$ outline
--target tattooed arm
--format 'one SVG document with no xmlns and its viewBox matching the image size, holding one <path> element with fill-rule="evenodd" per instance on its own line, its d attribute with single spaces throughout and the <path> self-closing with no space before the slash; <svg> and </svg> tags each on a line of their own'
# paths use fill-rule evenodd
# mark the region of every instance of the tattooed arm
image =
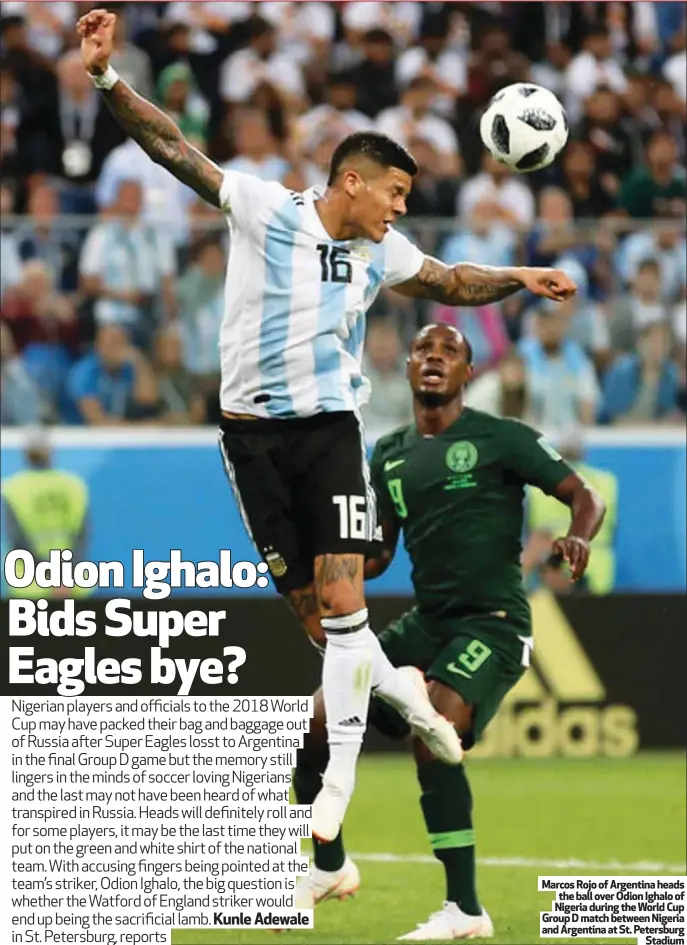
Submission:
<svg viewBox="0 0 687 945">
<path fill-rule="evenodd" d="M 558 301 L 569 298 L 576 293 L 576 286 L 563 272 L 551 269 L 541 269 L 521 267 L 492 267 L 461 263 L 449 266 L 427 255 L 417 275 L 409 280 L 394 286 L 393 290 L 407 297 L 427 299 L 449 305 L 464 306 L 481 306 L 500 301 L 523 288 L 541 296 Z"/>
<path fill-rule="evenodd" d="M 134 91 L 120 78 L 110 90 L 100 91 L 117 121 L 153 160 L 195 191 L 204 199 L 216 207 L 220 207 L 220 190 L 223 179 L 222 170 L 186 140 L 177 126 L 166 114 Z M 81 38 L 81 52 L 87 71 L 92 75 L 103 75 L 107 70 L 112 49 L 112 38 L 116 16 L 103 10 L 93 10 L 79 20 L 78 31 Z"/>
</svg>

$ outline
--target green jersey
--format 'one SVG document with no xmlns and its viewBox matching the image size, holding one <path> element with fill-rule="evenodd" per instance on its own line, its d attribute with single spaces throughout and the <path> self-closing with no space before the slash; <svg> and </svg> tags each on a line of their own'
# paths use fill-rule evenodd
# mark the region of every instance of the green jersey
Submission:
<svg viewBox="0 0 687 945">
<path fill-rule="evenodd" d="M 533 484 L 549 494 L 573 471 L 540 434 L 520 422 L 465 408 L 459 419 L 444 432 L 430 437 L 419 434 L 413 425 L 379 439 L 370 465 L 382 520 L 393 521 L 403 530 L 405 545 L 412 563 L 412 580 L 420 611 L 440 617 L 485 613 L 497 615 L 523 632 L 530 633 L 530 610 L 522 583 L 520 560 L 525 484 Z"/>
</svg>

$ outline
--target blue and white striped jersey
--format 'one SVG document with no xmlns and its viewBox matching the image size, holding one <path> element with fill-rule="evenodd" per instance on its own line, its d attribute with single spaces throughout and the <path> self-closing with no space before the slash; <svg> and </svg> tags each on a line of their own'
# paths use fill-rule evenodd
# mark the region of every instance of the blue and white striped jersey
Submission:
<svg viewBox="0 0 687 945">
<path fill-rule="evenodd" d="M 226 307 L 220 335 L 222 373 L 221 408 L 229 412 L 286 419 L 334 411 L 354 411 L 367 400 L 369 387 L 361 368 L 366 313 L 381 287 L 398 284 L 418 274 L 425 255 L 399 232 L 390 230 L 380 244 L 365 240 L 335 241 L 328 235 L 313 204 L 319 195 L 313 189 L 302 194 L 239 172 L 226 170 L 221 193 L 221 205 L 228 218 L 232 237 L 226 280 Z"/>
</svg>

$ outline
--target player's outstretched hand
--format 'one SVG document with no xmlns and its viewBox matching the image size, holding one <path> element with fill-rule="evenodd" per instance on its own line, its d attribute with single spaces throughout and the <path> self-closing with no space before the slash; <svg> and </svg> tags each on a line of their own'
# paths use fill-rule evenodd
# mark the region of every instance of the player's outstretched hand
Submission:
<svg viewBox="0 0 687 945">
<path fill-rule="evenodd" d="M 535 295 L 561 302 L 574 296 L 577 291 L 577 286 L 563 271 L 545 268 L 532 268 L 522 267 L 519 272 L 524 287 Z"/>
<path fill-rule="evenodd" d="M 561 555 L 564 560 L 571 570 L 571 578 L 574 582 L 579 580 L 584 574 L 589 563 L 590 551 L 589 543 L 583 539 L 578 537 L 569 536 L 555 540 L 553 544 L 553 549 L 554 553 Z"/>
<path fill-rule="evenodd" d="M 81 53 L 86 70 L 93 75 L 103 75 L 107 69 L 110 57 L 113 51 L 113 36 L 116 19 L 116 15 L 102 9 L 95 9 L 80 18 L 77 25 L 77 31 L 81 39 Z"/>
</svg>

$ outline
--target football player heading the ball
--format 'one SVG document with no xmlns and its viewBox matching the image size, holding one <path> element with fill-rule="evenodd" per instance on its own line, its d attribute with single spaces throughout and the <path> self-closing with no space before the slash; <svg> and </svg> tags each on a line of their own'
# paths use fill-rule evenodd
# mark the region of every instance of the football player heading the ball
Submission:
<svg viewBox="0 0 687 945">
<path fill-rule="evenodd" d="M 480 130 L 483 143 L 492 156 L 518 172 L 527 173 L 545 168 L 551 164 L 566 144 L 569 132 L 567 116 L 560 102 L 552 92 L 530 83 L 517 83 L 502 89 L 491 100 L 481 119 Z"/>
</svg>

